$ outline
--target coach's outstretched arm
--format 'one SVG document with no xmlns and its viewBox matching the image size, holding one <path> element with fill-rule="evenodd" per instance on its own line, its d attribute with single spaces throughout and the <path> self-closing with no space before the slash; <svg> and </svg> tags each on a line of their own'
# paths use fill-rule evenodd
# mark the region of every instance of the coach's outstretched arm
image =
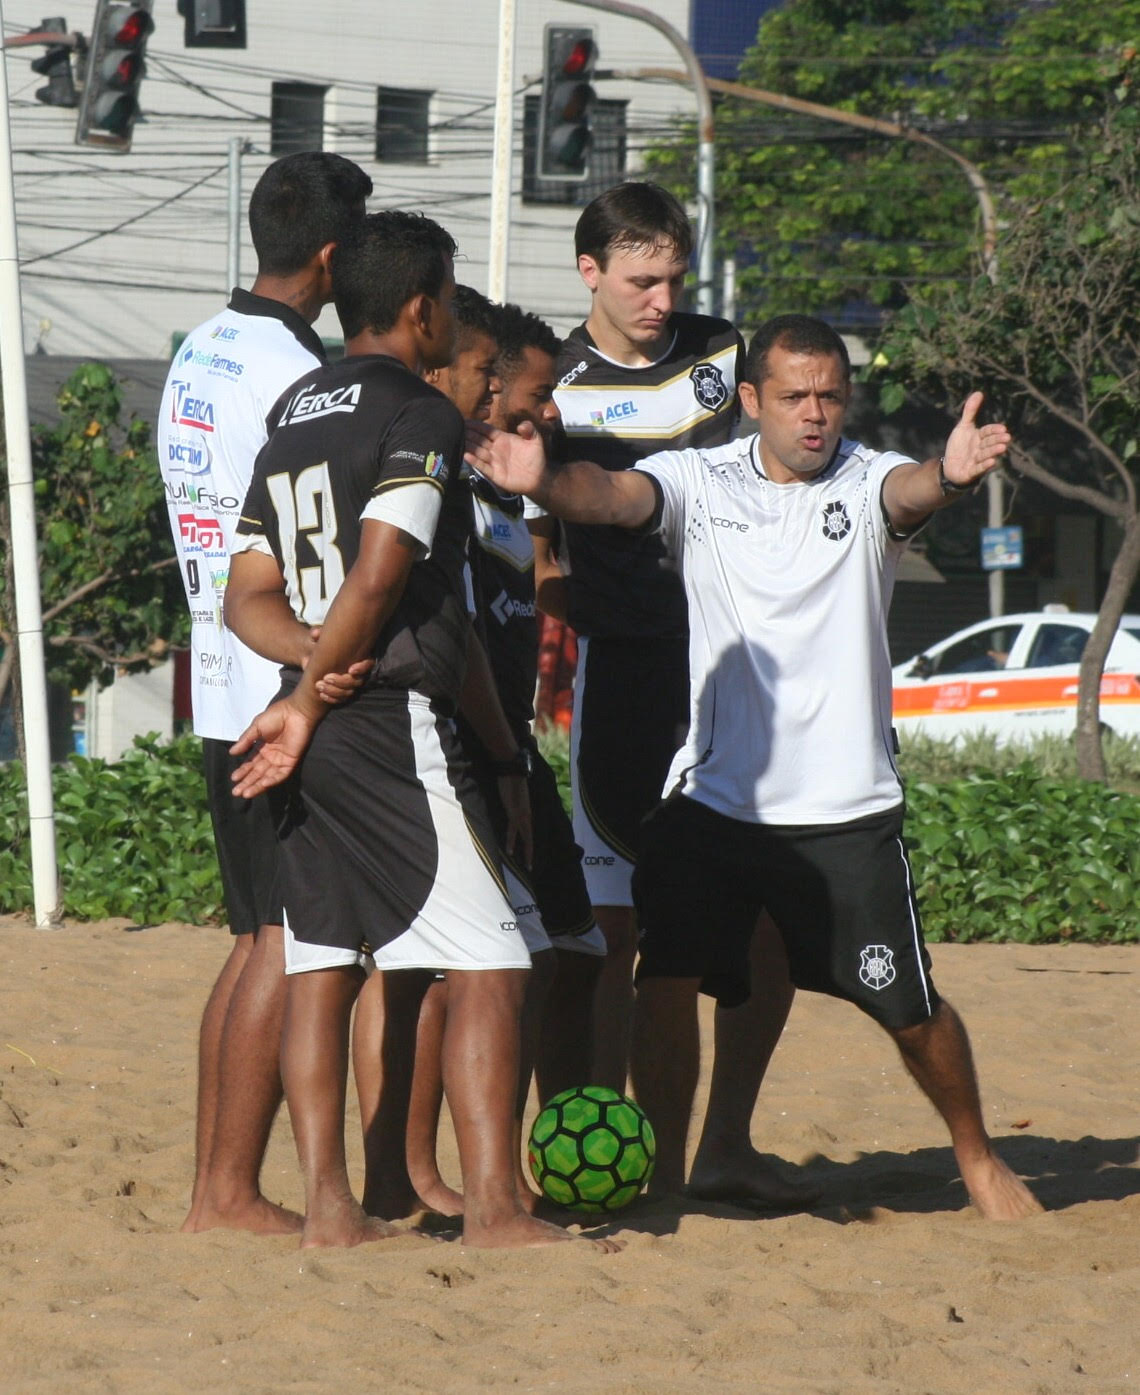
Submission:
<svg viewBox="0 0 1140 1395">
<path fill-rule="evenodd" d="M 477 421 L 468 421 L 466 460 L 500 488 L 511 493 L 527 495 L 553 515 L 575 522 L 639 528 L 650 519 L 657 505 L 657 495 L 649 476 L 630 470 L 609 472 L 586 460 L 557 464 L 547 462 L 543 440 L 527 422 L 509 434 Z"/>
<path fill-rule="evenodd" d="M 976 418 L 983 401 L 983 394 L 976 390 L 966 399 L 958 422 L 948 438 L 942 458 L 900 466 L 888 475 L 883 487 L 883 505 L 893 527 L 903 533 L 915 528 L 935 511 L 971 489 L 987 474 L 997 467 L 1010 444 L 1011 436 L 1005 424 L 995 423 L 978 427 Z"/>
</svg>

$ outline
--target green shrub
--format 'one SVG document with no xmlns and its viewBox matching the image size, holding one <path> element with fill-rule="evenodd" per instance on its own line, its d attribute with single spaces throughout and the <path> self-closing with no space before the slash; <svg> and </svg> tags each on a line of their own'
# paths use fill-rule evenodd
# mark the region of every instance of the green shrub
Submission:
<svg viewBox="0 0 1140 1395">
<path fill-rule="evenodd" d="M 926 934 L 929 940 L 1010 940 L 1028 943 L 1073 940 L 1119 942 L 1140 940 L 1136 892 L 1140 877 L 1140 798 L 1088 782 L 1049 777 L 1027 762 L 1000 775 L 986 773 L 947 781 L 908 780 L 906 830 Z"/>
<path fill-rule="evenodd" d="M 1063 741 L 1035 742 L 1034 760 L 1009 766 L 1009 750 L 980 742 L 953 752 L 942 742 L 907 742 L 900 762 L 907 786 L 907 832 L 927 936 L 932 940 L 1140 941 L 1135 887 L 1140 883 L 1140 798 L 1065 776 Z M 54 769 L 57 845 L 65 915 L 80 919 L 122 916 L 143 924 L 175 919 L 201 923 L 225 918 L 203 781 L 199 739 L 187 735 L 167 744 L 144 738 L 117 764 L 75 757 Z M 0 847 L 0 912 L 30 910 L 32 895 L 23 770 L 15 763 L 0 766 L 0 826 L 12 830 Z M 569 801 L 569 742 L 563 729 L 549 728 L 539 733 L 539 746 L 558 777 L 564 800 Z M 1135 744 L 1121 742 L 1119 771 Z M 968 769 L 968 758 L 996 768 Z"/>
<path fill-rule="evenodd" d="M 225 913 L 202 772 L 200 739 L 189 735 L 163 745 L 154 737 L 137 739 L 134 748 L 116 764 L 75 756 L 53 768 L 57 855 L 65 915 L 82 919 L 122 916 L 143 924 L 175 919 L 201 923 L 225 919 Z M 13 830 L 0 849 L 0 910 L 8 913 L 32 908 L 32 892 L 23 767 L 14 762 L 0 768 L 0 826 Z"/>
<path fill-rule="evenodd" d="M 993 734 L 980 733 L 966 737 L 958 744 L 920 734 L 902 735 L 899 768 L 905 778 L 941 779 L 983 772 L 1003 774 L 1029 763 L 1042 774 L 1059 778 L 1076 778 L 1075 746 L 1071 736 L 1044 735 L 1001 746 Z M 1115 784 L 1140 785 L 1140 738 L 1107 734 L 1104 739 L 1103 749 L 1109 778 Z"/>
</svg>

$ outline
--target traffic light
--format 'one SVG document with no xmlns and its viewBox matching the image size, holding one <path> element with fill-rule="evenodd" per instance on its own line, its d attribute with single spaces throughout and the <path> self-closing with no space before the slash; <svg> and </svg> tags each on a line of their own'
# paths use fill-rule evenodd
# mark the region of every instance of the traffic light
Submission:
<svg viewBox="0 0 1140 1395">
<path fill-rule="evenodd" d="M 582 180 L 587 177 L 591 132 L 591 117 L 596 94 L 590 82 L 598 55 L 592 27 L 546 24 L 544 32 L 544 54 L 543 87 L 540 111 L 537 178 L 551 180 Z"/>
<path fill-rule="evenodd" d="M 35 91 L 35 98 L 45 104 L 73 108 L 79 104 L 71 64 L 71 48 L 68 44 L 49 44 L 44 55 L 31 63 L 32 70 L 47 77 L 48 83 Z M 67 22 L 63 16 L 41 19 L 40 32 L 58 34 L 67 32 Z"/>
<path fill-rule="evenodd" d="M 88 54 L 86 70 L 75 139 L 77 143 L 125 152 L 130 148 L 133 127 L 139 113 L 138 90 L 145 73 L 144 52 L 147 39 L 155 26 L 151 13 L 153 0 L 136 0 L 133 4 L 119 0 L 98 0 Z"/>
</svg>

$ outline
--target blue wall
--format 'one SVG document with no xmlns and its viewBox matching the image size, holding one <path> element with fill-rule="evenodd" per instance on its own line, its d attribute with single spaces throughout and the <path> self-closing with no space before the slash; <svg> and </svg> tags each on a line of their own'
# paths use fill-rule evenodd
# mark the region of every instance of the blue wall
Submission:
<svg viewBox="0 0 1140 1395">
<path fill-rule="evenodd" d="M 768 11 L 777 7 L 781 0 L 691 0 L 690 19 L 690 41 L 708 77 L 735 81 L 740 60 L 745 50 L 754 42 L 760 19 Z"/>
</svg>

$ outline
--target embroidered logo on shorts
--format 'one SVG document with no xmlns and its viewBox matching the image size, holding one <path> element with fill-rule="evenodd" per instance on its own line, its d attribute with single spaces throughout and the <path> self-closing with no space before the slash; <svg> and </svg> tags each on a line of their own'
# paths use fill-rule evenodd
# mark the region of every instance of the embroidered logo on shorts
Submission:
<svg viewBox="0 0 1140 1395">
<path fill-rule="evenodd" d="M 869 945 L 861 951 L 859 977 L 862 983 L 877 992 L 893 983 L 897 975 L 893 960 L 893 951 L 885 945 Z"/>
<path fill-rule="evenodd" d="M 712 364 L 704 363 L 694 366 L 690 373 L 696 399 L 701 406 L 709 410 L 717 410 L 728 400 L 729 392 L 721 370 Z"/>
<path fill-rule="evenodd" d="M 840 501 L 825 504 L 823 508 L 823 530 L 824 536 L 833 541 L 838 541 L 845 537 L 851 530 L 851 523 L 845 504 Z"/>
</svg>

